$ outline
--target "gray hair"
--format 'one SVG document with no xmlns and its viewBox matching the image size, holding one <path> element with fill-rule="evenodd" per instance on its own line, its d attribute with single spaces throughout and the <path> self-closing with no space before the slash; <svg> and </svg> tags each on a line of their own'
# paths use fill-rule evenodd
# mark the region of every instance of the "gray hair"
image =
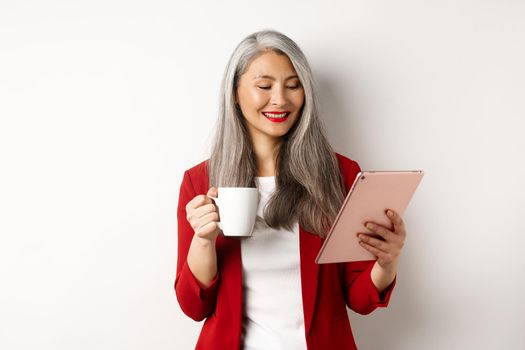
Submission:
<svg viewBox="0 0 525 350">
<path fill-rule="evenodd" d="M 269 50 L 288 57 L 294 67 L 304 91 L 304 102 L 300 116 L 294 125 L 285 136 L 276 156 L 276 190 L 270 199 L 264 211 L 264 219 L 271 228 L 283 228 L 291 230 L 296 219 L 305 230 L 324 237 L 344 201 L 345 187 L 336 156 L 327 139 L 319 115 L 315 83 L 311 69 L 305 55 L 294 41 L 280 32 L 273 30 L 262 30 L 249 35 L 240 42 L 231 56 L 225 70 L 220 91 L 219 113 L 210 158 L 207 162 L 210 187 L 256 187 L 254 179 L 257 173 L 255 157 L 250 139 L 241 110 L 235 103 L 235 94 L 239 79 L 246 71 L 250 63 L 256 58 Z"/>
</svg>

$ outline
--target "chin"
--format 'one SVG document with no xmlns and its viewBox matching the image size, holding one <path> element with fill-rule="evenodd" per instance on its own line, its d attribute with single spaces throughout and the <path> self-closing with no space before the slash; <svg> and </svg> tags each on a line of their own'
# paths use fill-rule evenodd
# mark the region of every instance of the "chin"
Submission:
<svg viewBox="0 0 525 350">
<path fill-rule="evenodd" d="M 269 136 L 276 138 L 281 138 L 288 134 L 288 133 L 290 129 L 286 129 L 288 130 L 282 132 L 276 133 L 268 133 Z"/>
</svg>

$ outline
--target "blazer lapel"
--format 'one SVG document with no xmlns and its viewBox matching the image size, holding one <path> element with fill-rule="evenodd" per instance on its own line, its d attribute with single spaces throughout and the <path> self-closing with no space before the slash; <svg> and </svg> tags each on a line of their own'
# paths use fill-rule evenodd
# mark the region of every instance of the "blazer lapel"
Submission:
<svg viewBox="0 0 525 350">
<path fill-rule="evenodd" d="M 217 250 L 222 255 L 221 262 L 224 265 L 221 270 L 221 271 L 228 276 L 223 276 L 221 283 L 225 284 L 229 301 L 232 318 L 232 327 L 236 325 L 240 326 L 235 330 L 240 340 L 241 325 L 242 323 L 242 302 L 243 298 L 242 293 L 242 272 L 241 249 L 241 243 L 239 239 L 227 237 L 220 235 L 218 237 Z M 220 249 L 219 246 L 219 239 L 220 241 Z"/>
<path fill-rule="evenodd" d="M 306 334 L 310 332 L 315 306 L 319 269 L 319 265 L 315 263 L 315 259 L 322 245 L 321 237 L 304 231 L 300 226 L 299 231 L 300 255 L 301 279 L 304 317 Z"/>
</svg>

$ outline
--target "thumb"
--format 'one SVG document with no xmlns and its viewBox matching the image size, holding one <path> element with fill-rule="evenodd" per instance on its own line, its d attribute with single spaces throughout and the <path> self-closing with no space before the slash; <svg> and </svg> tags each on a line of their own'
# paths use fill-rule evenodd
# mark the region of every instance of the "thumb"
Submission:
<svg viewBox="0 0 525 350">
<path fill-rule="evenodd" d="M 207 193 L 207 195 L 215 197 L 219 196 L 218 195 L 218 191 L 216 187 L 210 187 Z"/>
</svg>

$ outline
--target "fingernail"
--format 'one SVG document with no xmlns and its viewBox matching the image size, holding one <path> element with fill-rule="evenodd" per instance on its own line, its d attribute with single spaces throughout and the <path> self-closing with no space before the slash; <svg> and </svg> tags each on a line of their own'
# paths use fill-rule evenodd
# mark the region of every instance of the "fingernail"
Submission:
<svg viewBox="0 0 525 350">
<path fill-rule="evenodd" d="M 374 228 L 374 225 L 370 223 L 368 223 L 367 226 L 367 228 L 372 229 Z"/>
<path fill-rule="evenodd" d="M 388 209 L 387 214 L 390 218 L 391 217 L 393 216 L 393 212 L 389 210 Z"/>
</svg>

